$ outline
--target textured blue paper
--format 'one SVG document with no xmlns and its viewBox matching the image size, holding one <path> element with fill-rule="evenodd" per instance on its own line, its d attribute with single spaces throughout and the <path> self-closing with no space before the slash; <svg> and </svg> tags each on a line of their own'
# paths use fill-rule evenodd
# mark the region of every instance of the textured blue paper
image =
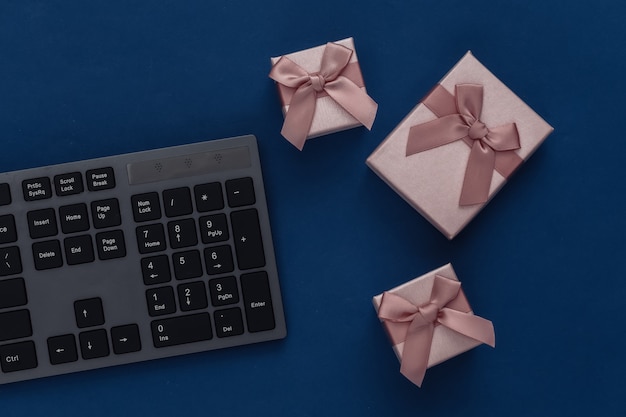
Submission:
<svg viewBox="0 0 626 417">
<path fill-rule="evenodd" d="M 623 23 L 626 7 L 620 2 L 462 1 L 322 0 L 313 3 L 266 1 L 4 1 L 0 6 L 0 170 L 6 171 L 250 133 L 259 138 L 289 333 L 283 341 L 0 386 L 1 416 L 134 415 L 164 416 L 323 415 L 451 416 L 622 415 L 624 411 L 626 265 L 624 198 L 626 31 Z M 363 161 L 430 88 L 468 50 L 557 129 L 484 210 L 453 242 L 448 241 L 367 168 Z M 399 366 L 371 305 L 372 296 L 451 261 L 476 312 L 496 324 L 497 348 L 480 347 L 429 370 L 422 390 L 414 387 L 398 373 Z M 354 36 L 368 91 L 379 104 L 379 114 L 371 133 L 362 128 L 310 140 L 301 154 L 279 135 L 283 116 L 273 82 L 267 78 L 270 57 L 348 37 Z"/>
</svg>

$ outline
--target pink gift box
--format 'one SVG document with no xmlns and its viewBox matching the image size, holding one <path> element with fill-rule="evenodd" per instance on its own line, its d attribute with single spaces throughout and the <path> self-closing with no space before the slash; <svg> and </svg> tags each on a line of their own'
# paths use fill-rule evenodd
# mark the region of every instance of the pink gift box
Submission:
<svg viewBox="0 0 626 417">
<path fill-rule="evenodd" d="M 325 91 L 319 91 L 316 95 L 315 108 L 310 128 L 305 139 L 313 138 L 364 125 L 370 130 L 378 106 L 366 95 L 366 90 L 355 47 L 353 38 L 348 38 L 332 43 L 346 48 L 351 51 L 348 63 L 341 71 L 339 75 L 347 79 L 354 84 L 355 89 L 360 89 L 367 99 L 367 104 L 369 108 L 360 114 L 356 114 L 356 118 Z M 322 45 L 316 47 L 281 56 L 271 58 L 272 68 L 276 65 L 282 57 L 287 58 L 309 74 L 314 75 L 319 75 L 321 69 L 322 61 L 327 45 Z M 297 88 L 292 87 L 276 82 L 284 116 L 289 112 Z M 356 119 L 362 115 L 362 120 L 368 119 L 364 124 Z M 301 145 L 294 143 L 297 147 L 301 149 Z M 271 73 L 269 77 L 274 78 Z"/>
<path fill-rule="evenodd" d="M 484 343 L 495 346 L 495 336 L 491 322 L 474 315 L 451 264 L 448 264 L 374 297 L 373 305 L 393 345 L 393 349 L 398 359 L 402 363 L 406 355 L 427 355 L 427 362 L 424 369 L 434 366 Z M 432 339 L 429 346 L 420 345 L 418 349 L 413 348 L 411 352 L 406 350 L 407 330 L 412 323 L 405 321 L 400 323 L 381 317 L 381 306 L 384 298 L 390 293 L 403 299 L 409 307 L 413 307 L 417 311 L 423 312 L 427 310 L 432 297 L 441 297 L 441 290 L 438 296 L 434 290 L 435 286 L 441 288 L 442 284 L 456 286 L 455 296 L 441 308 L 435 311 L 433 318 L 437 318 L 432 331 Z M 463 316 L 466 323 L 460 327 L 452 325 L 448 327 L 445 317 L 445 311 Z M 460 330 L 463 326 L 468 327 L 467 320 L 478 322 L 479 331 L 470 331 Z M 408 378 L 418 385 L 422 383 L 418 376 L 417 381 L 405 373 Z M 476 326 L 475 322 L 468 326 Z M 443 323 L 439 323 L 440 318 Z"/>
<path fill-rule="evenodd" d="M 367 159 L 366 164 L 413 207 L 450 239 L 456 236 L 501 188 L 507 179 L 538 147 L 554 129 L 546 122 L 468 52 L 424 99 L 416 106 Z M 469 104 L 465 100 L 469 90 L 476 100 Z M 476 110 L 477 117 L 469 116 L 467 109 Z M 468 126 L 458 135 L 457 128 L 462 128 L 464 122 Z M 483 189 L 482 197 L 478 196 L 477 188 Z M 464 138 L 446 137 L 455 134 Z M 440 110 L 447 106 L 450 111 Z"/>
</svg>

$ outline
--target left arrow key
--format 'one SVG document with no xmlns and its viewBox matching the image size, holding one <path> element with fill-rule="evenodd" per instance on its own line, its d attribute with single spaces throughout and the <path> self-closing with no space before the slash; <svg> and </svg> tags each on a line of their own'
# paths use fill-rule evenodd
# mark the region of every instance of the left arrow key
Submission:
<svg viewBox="0 0 626 417">
<path fill-rule="evenodd" d="M 54 365 L 77 361 L 78 357 L 75 338 L 73 334 L 66 334 L 68 335 L 63 335 L 51 337 L 47 340 L 50 363 Z"/>
</svg>

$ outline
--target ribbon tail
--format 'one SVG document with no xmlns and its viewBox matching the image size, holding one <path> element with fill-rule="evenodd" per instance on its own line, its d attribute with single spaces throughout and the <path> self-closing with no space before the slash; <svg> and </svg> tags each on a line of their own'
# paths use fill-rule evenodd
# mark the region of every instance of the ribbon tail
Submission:
<svg viewBox="0 0 626 417">
<path fill-rule="evenodd" d="M 416 329 L 410 328 L 409 329 L 403 350 L 400 372 L 408 379 L 420 388 L 423 381 L 428 364 L 434 329 L 434 325 L 432 323 L 426 326 L 422 326 Z"/>
<path fill-rule="evenodd" d="M 456 141 L 468 135 L 468 128 L 459 114 L 454 114 L 435 119 L 424 123 L 412 126 L 409 131 L 406 152 L 406 156 L 435 148 Z"/>
<path fill-rule="evenodd" d="M 316 96 L 315 92 L 311 86 L 303 86 L 296 91 L 292 99 L 285 117 L 284 123 L 281 132 L 282 135 L 298 149 L 302 150 L 312 123 L 315 110 L 316 100 Z"/>
<path fill-rule="evenodd" d="M 440 312 L 438 319 L 439 323 L 459 333 L 495 348 L 495 333 L 493 323 L 488 320 L 470 313 L 466 313 L 448 308 L 444 308 Z"/>
<path fill-rule="evenodd" d="M 492 177 L 495 164 L 495 151 L 488 146 L 482 144 L 480 140 L 475 140 L 470 153 L 463 183 L 459 205 L 465 206 L 484 203 L 488 200 Z"/>
<path fill-rule="evenodd" d="M 349 79 L 343 76 L 339 76 L 335 80 L 326 83 L 324 89 L 328 94 L 335 101 L 369 130 L 371 130 L 377 111 L 378 106 L 376 102 L 359 87 Z"/>
</svg>

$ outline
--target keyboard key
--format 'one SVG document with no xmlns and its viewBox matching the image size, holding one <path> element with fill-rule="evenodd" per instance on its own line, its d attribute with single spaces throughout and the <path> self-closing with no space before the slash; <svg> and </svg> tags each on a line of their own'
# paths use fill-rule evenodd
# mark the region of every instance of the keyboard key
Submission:
<svg viewBox="0 0 626 417">
<path fill-rule="evenodd" d="M 192 213 L 193 209 L 189 187 L 182 187 L 180 188 L 171 189 L 163 191 L 163 200 L 165 211 L 167 217 L 174 217 L 184 215 L 188 215 Z"/>
<path fill-rule="evenodd" d="M 271 295 L 267 274 L 264 271 L 246 274 L 240 276 L 247 324 L 249 332 L 256 332 L 270 330 L 275 327 L 275 322 L 272 304 Z"/>
<path fill-rule="evenodd" d="M 50 180 L 48 177 L 39 177 L 41 178 L 36 178 L 25 180 L 22 183 L 23 196 L 25 201 L 33 201 L 51 198 L 52 196 L 52 190 Z"/>
<path fill-rule="evenodd" d="M 14 216 L 11 214 L 0 216 L 0 244 L 11 243 L 17 241 L 17 232 L 15 224 Z"/>
<path fill-rule="evenodd" d="M 111 231 L 107 231 L 96 234 L 96 244 L 99 260 L 106 260 L 118 258 L 126 256 L 126 252 L 123 231 L 121 230 L 115 230 Z"/>
<path fill-rule="evenodd" d="M 233 236 L 239 269 L 243 270 L 265 266 L 265 256 L 262 239 L 258 216 L 256 209 L 248 209 L 246 210 L 231 212 L 231 223 L 233 232 Z"/>
<path fill-rule="evenodd" d="M 66 363 L 78 361 L 78 355 L 75 338 L 73 334 L 67 334 L 65 335 L 56 336 L 48 338 L 47 343 L 50 362 L 52 365 L 56 365 Z"/>
<path fill-rule="evenodd" d="M 110 189 L 114 188 L 116 184 L 115 179 L 114 172 L 113 168 L 109 167 L 104 167 L 106 168 L 101 168 L 89 170 L 86 172 L 86 176 L 87 184 L 89 191 L 98 191 L 103 190 Z"/>
<path fill-rule="evenodd" d="M 158 316 L 167 314 L 171 314 L 176 312 L 175 298 L 173 288 L 168 286 L 168 287 L 153 288 L 146 291 L 146 296 L 148 307 L 149 316 Z"/>
<path fill-rule="evenodd" d="M 234 336 L 243 334 L 244 330 L 243 322 L 240 308 L 237 307 L 229 309 L 215 311 L 214 315 L 216 334 L 219 338 Z"/>
<path fill-rule="evenodd" d="M 103 329 L 84 332 L 79 334 L 79 340 L 81 351 L 82 359 L 92 359 L 109 356 L 109 348 L 107 332 Z"/>
<path fill-rule="evenodd" d="M 0 309 L 10 308 L 27 304 L 27 297 L 24 278 L 20 278 L 8 279 L 0 281 Z"/>
<path fill-rule="evenodd" d="M 17 246 L 10 247 L 0 248 L 0 276 L 5 276 L 22 273 L 22 266 L 20 252 Z"/>
<path fill-rule="evenodd" d="M 125 354 L 140 351 L 141 349 L 141 343 L 139 329 L 136 324 L 131 324 L 127 325 L 114 327 L 111 330 L 111 336 L 114 354 Z"/>
<path fill-rule="evenodd" d="M 62 231 L 66 234 L 85 231 L 90 228 L 86 204 L 81 203 L 72 205 L 64 206 L 59 207 L 59 217 Z"/>
<path fill-rule="evenodd" d="M 175 249 L 197 245 L 198 241 L 194 219 L 184 219 L 182 220 L 173 221 L 168 223 L 168 231 L 171 248 Z"/>
<path fill-rule="evenodd" d="M 28 310 L 24 309 L 0 313 L 0 341 L 4 341 L 9 340 L 32 336 L 32 329 L 31 325 L 30 314 Z"/>
<path fill-rule="evenodd" d="M 163 225 L 159 223 L 150 225 L 140 226 L 136 228 L 136 237 L 137 239 L 139 252 L 143 254 L 161 251 L 166 249 L 165 235 Z"/>
<path fill-rule="evenodd" d="M 27 212 L 27 217 L 30 236 L 32 239 L 36 239 L 46 237 L 55 236 L 58 232 L 55 211 L 51 208 L 38 210 Z"/>
<path fill-rule="evenodd" d="M 179 304 L 182 311 L 189 311 L 206 308 L 208 305 L 206 292 L 204 284 L 201 280 L 196 282 L 193 282 L 179 285 L 178 290 Z"/>
<path fill-rule="evenodd" d="M 10 187 L 8 183 L 0 183 L 0 206 L 8 205 L 11 204 L 12 200 L 11 196 Z"/>
<path fill-rule="evenodd" d="M 237 207 L 254 204 L 256 200 L 255 197 L 254 188 L 252 178 L 247 177 L 245 178 L 230 180 L 225 182 L 228 203 L 230 207 Z"/>
<path fill-rule="evenodd" d="M 133 215 L 135 222 L 141 222 L 161 219 L 161 212 L 159 198 L 159 194 L 155 192 L 135 195 L 131 196 L 131 204 L 133 212 Z"/>
<path fill-rule="evenodd" d="M 73 172 L 71 173 L 62 174 L 54 176 L 54 183 L 57 196 L 66 196 L 70 195 L 79 194 L 84 191 L 82 176 L 80 172 Z"/>
<path fill-rule="evenodd" d="M 217 278 L 209 280 L 209 289 L 213 306 L 221 306 L 231 304 L 239 303 L 239 296 L 237 282 L 235 276 L 229 276 L 227 277 Z"/>
<path fill-rule="evenodd" d="M 175 253 L 172 256 L 174 268 L 175 279 L 182 280 L 200 277 L 203 273 L 200 255 L 199 251 L 195 250 L 190 251 Z"/>
<path fill-rule="evenodd" d="M 151 325 L 154 346 L 158 348 L 208 340 L 212 338 L 211 320 L 209 314 L 205 312 L 191 315 L 160 320 L 153 321 Z"/>
<path fill-rule="evenodd" d="M 6 373 L 36 368 L 38 365 L 35 347 L 35 345 L 32 340 L 8 345 L 0 346 L 0 366 L 3 372 Z"/>
<path fill-rule="evenodd" d="M 61 252 L 60 242 L 57 240 L 46 241 L 33 243 L 32 248 L 35 268 L 38 270 L 43 270 L 61 267 L 63 263 Z"/>
<path fill-rule="evenodd" d="M 94 228 L 99 229 L 119 226 L 121 223 L 121 218 L 118 199 L 114 198 L 109 199 L 91 202 L 91 207 L 92 219 Z"/>
<path fill-rule="evenodd" d="M 65 257 L 68 265 L 75 265 L 85 263 L 93 262 L 95 258 L 91 235 L 82 235 L 66 238 L 64 241 Z"/>
<path fill-rule="evenodd" d="M 212 275 L 231 272 L 234 270 L 234 265 L 232 255 L 231 247 L 227 245 L 205 248 L 204 252 L 204 256 L 207 269 L 207 274 Z"/>
<path fill-rule="evenodd" d="M 229 240 L 229 235 L 227 221 L 227 216 L 221 213 L 212 215 L 200 217 L 199 222 L 200 228 L 200 232 L 203 243 L 206 244 Z"/>
<path fill-rule="evenodd" d="M 78 300 L 74 302 L 74 309 L 77 328 L 83 328 L 103 325 L 105 321 L 101 297 L 89 298 L 91 299 Z"/>
<path fill-rule="evenodd" d="M 194 191 L 196 206 L 198 212 L 205 212 L 209 211 L 220 210 L 224 208 L 224 203 L 221 184 L 217 181 L 212 183 L 202 184 L 194 187 Z"/>
<path fill-rule="evenodd" d="M 169 263 L 169 259 L 167 255 L 160 255 L 158 256 L 143 258 L 141 261 L 141 266 L 143 278 L 145 285 L 151 285 L 168 282 L 171 280 L 171 276 Z"/>
</svg>

